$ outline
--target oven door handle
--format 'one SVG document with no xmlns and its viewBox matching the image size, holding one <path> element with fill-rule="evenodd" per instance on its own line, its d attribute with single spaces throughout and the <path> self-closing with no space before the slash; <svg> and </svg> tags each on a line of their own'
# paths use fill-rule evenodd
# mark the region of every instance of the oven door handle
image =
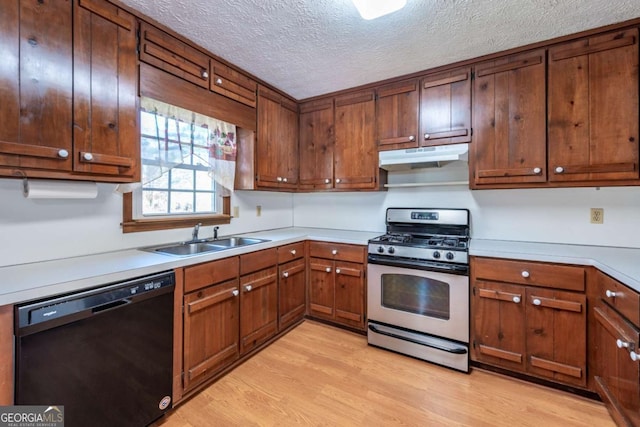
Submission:
<svg viewBox="0 0 640 427">
<path fill-rule="evenodd" d="M 462 347 L 450 348 L 431 343 L 427 343 L 419 340 L 414 339 L 378 329 L 375 325 L 369 324 L 368 327 L 371 331 L 376 333 L 394 338 L 433 348 L 438 350 L 443 351 L 454 354 L 467 354 L 467 349 Z"/>
</svg>

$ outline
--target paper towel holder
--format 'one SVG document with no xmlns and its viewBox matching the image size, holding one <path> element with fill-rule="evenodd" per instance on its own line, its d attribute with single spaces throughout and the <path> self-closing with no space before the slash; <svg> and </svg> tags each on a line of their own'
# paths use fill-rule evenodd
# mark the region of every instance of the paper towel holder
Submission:
<svg viewBox="0 0 640 427">
<path fill-rule="evenodd" d="M 23 186 L 23 197 L 31 199 L 95 199 L 98 194 L 97 183 L 92 181 L 76 181 L 58 180 L 38 179 L 34 180 L 30 183 L 25 175 L 22 180 Z"/>
</svg>

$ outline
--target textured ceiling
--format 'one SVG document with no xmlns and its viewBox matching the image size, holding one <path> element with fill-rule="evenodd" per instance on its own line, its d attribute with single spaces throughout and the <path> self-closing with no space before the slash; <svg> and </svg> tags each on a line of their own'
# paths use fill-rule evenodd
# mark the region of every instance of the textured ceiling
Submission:
<svg viewBox="0 0 640 427">
<path fill-rule="evenodd" d="M 372 21 L 362 20 L 350 0 L 120 0 L 190 39 L 201 46 L 298 99 L 302 99 L 422 70 L 584 30 L 640 17 L 640 0 L 408 0 L 406 7 L 400 11 Z"/>
</svg>

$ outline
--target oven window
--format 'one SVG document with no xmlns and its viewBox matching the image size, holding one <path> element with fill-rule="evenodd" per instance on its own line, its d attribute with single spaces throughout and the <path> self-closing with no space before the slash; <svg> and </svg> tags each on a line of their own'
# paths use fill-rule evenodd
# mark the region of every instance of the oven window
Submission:
<svg viewBox="0 0 640 427">
<path fill-rule="evenodd" d="M 430 317 L 446 320 L 450 318 L 450 291 L 448 283 L 425 277 L 401 274 L 382 274 L 381 278 L 382 284 L 382 306 L 388 308 Z"/>
</svg>

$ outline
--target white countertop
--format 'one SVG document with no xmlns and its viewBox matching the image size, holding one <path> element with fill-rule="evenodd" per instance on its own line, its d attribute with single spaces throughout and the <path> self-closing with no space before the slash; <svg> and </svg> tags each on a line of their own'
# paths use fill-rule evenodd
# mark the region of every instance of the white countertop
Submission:
<svg viewBox="0 0 640 427">
<path fill-rule="evenodd" d="M 271 240 L 267 242 L 189 257 L 178 257 L 134 249 L 42 262 L 33 263 L 4 267 L 0 267 L 0 305 L 12 304 L 80 290 L 151 274 L 189 265 L 205 262 L 309 239 L 314 240 L 366 245 L 368 240 L 383 233 L 380 232 L 361 232 L 313 228 L 287 228 L 246 234 L 242 235 Z"/>
<path fill-rule="evenodd" d="M 636 291 L 640 292 L 640 249 L 597 246 L 558 244 L 509 241 L 475 239 L 471 239 L 469 254 L 473 256 L 479 256 L 537 261 L 593 266 L 628 286 Z"/>
</svg>

